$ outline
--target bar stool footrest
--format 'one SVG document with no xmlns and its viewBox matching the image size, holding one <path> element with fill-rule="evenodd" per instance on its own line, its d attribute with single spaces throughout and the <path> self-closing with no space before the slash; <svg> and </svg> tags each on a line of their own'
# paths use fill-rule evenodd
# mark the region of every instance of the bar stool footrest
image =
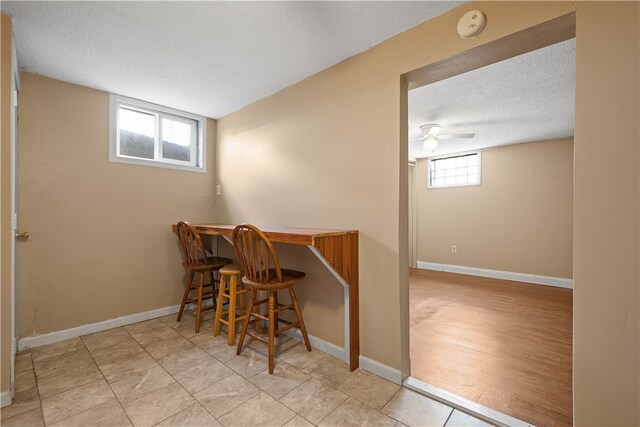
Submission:
<svg viewBox="0 0 640 427">
<path fill-rule="evenodd" d="M 268 344 L 268 339 L 265 338 L 247 330 L 247 331 L 245 334 L 263 342 L 267 344 Z"/>
</svg>

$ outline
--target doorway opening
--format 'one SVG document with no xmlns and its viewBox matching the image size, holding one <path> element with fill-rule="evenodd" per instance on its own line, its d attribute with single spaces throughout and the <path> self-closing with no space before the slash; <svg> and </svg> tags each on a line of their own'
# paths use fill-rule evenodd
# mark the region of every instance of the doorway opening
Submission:
<svg viewBox="0 0 640 427">
<path fill-rule="evenodd" d="M 572 425 L 572 357 L 573 135 L 575 56 L 574 22 L 570 18 L 562 25 L 549 25 L 545 38 L 536 31 L 528 41 L 519 36 L 499 48 L 482 46 L 462 54 L 457 58 L 408 73 L 409 203 L 407 207 L 409 230 L 409 362 L 411 374 L 404 384 L 496 424 Z"/>
</svg>

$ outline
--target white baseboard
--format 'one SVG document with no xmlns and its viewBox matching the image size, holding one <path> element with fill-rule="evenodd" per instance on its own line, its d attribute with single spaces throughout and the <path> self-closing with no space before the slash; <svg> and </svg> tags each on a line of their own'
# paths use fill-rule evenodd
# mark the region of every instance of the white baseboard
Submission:
<svg viewBox="0 0 640 427">
<path fill-rule="evenodd" d="M 423 269 L 455 273 L 484 277 L 521 282 L 573 289 L 573 279 L 554 277 L 523 273 L 512 272 L 471 267 L 436 263 L 429 262 L 417 261 L 417 269 Z"/>
<path fill-rule="evenodd" d="M 36 347 L 61 341 L 68 339 L 123 326 L 173 314 L 178 312 L 180 305 L 174 305 L 144 312 L 116 318 L 59 331 L 22 338 L 18 340 L 18 351 L 29 348 Z M 194 304 L 189 304 L 184 308 L 187 310 L 195 308 Z M 211 305 L 211 302 L 207 301 L 202 306 Z"/>
<path fill-rule="evenodd" d="M 341 360 L 344 360 L 344 351 L 343 347 L 338 346 L 334 344 L 314 336 L 308 333 L 309 340 L 312 348 L 316 349 L 335 357 Z M 304 342 L 302 334 L 298 328 L 292 328 L 281 333 L 300 342 Z"/>
<path fill-rule="evenodd" d="M 398 370 L 361 355 L 359 358 L 359 368 L 379 376 L 397 384 L 402 384 L 402 377 L 400 371 Z M 344 361 L 345 359 L 344 348 L 309 334 L 309 338 L 312 348 L 319 350 Z M 298 328 L 293 328 L 283 332 L 283 334 L 292 338 L 298 341 L 303 342 L 302 334 Z"/>
<path fill-rule="evenodd" d="M 59 331 L 23 338 L 18 341 L 18 351 L 29 348 L 36 347 L 106 330 L 176 313 L 179 309 L 179 305 L 162 308 L 81 326 Z M 401 372 L 398 370 L 361 355 L 359 359 L 360 368 L 398 384 L 402 383 Z M 312 347 L 337 358 L 341 360 L 345 360 L 344 348 L 309 334 L 309 339 Z M 298 328 L 292 328 L 282 333 L 298 341 L 303 342 L 302 334 Z M 193 309 L 194 305 L 188 305 L 186 309 Z M 5 392 L 2 396 L 3 406 L 5 401 Z M 10 405 L 11 397 L 7 392 L 8 397 Z"/>
<path fill-rule="evenodd" d="M 11 405 L 13 397 L 11 393 L 8 391 L 0 393 L 0 407 L 3 408 L 7 406 Z"/>
<path fill-rule="evenodd" d="M 482 420 L 501 427 L 533 427 L 531 424 L 505 414 L 477 403 L 423 382 L 413 377 L 409 377 L 403 382 L 403 386 L 460 410 Z"/>
<path fill-rule="evenodd" d="M 402 383 L 402 376 L 401 371 L 368 358 L 361 355 L 359 358 L 359 364 L 360 368 L 390 381 L 399 385 L 403 384 Z"/>
</svg>

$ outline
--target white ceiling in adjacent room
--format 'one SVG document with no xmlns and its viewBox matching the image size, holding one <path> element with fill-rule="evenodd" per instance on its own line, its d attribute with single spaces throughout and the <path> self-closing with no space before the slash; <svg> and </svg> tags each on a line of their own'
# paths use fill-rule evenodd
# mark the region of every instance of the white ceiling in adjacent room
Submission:
<svg viewBox="0 0 640 427">
<path fill-rule="evenodd" d="M 409 92 L 409 156 L 416 158 L 447 154 L 504 145 L 572 136 L 574 128 L 575 90 L 575 39 L 572 39 L 416 89 Z M 443 128 L 440 133 L 476 133 L 472 139 L 441 139 L 433 153 L 423 149 L 423 142 L 410 140 L 422 137 L 419 127 L 424 124 L 439 124 Z"/>
</svg>

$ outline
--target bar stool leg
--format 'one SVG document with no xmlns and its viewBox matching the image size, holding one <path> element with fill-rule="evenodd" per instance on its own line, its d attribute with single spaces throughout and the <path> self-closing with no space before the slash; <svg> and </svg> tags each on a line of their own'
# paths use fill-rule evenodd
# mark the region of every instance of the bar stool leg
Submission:
<svg viewBox="0 0 640 427">
<path fill-rule="evenodd" d="M 275 292 L 269 292 L 269 310 L 268 317 L 269 321 L 268 344 L 269 371 L 270 374 L 272 374 L 274 369 L 274 347 L 275 341 L 276 319 L 276 315 L 275 311 L 276 307 L 276 301 Z"/>
<path fill-rule="evenodd" d="M 212 295 L 211 293 L 212 303 L 215 307 L 216 305 L 216 300 L 217 296 L 216 291 L 214 273 L 212 270 L 209 274 L 210 276 L 211 289 Z"/>
<path fill-rule="evenodd" d="M 245 317 L 242 328 L 236 353 L 238 355 L 240 355 L 248 327 L 249 322 L 251 319 L 251 313 L 253 313 L 254 306 L 256 299 L 257 291 L 252 289 L 249 305 L 247 310 L 249 315 Z"/>
<path fill-rule="evenodd" d="M 293 289 L 294 288 L 289 288 L 290 295 L 294 308 L 295 313 L 298 319 L 300 329 L 304 339 L 307 351 L 312 351 L 304 322 L 298 303 L 297 298 Z"/>
<path fill-rule="evenodd" d="M 213 336 L 218 336 L 220 332 L 221 320 L 223 312 L 224 296 L 226 289 L 226 280 L 227 276 L 222 274 L 220 276 L 220 282 L 217 299 L 217 307 L 215 317 L 214 325 Z"/>
<path fill-rule="evenodd" d="M 249 311 L 247 305 L 247 292 L 250 292 L 242 285 L 239 281 L 238 286 L 242 286 L 242 288 L 246 290 L 245 291 L 241 293 L 241 297 L 240 301 L 241 307 L 241 312 L 243 316 L 250 316 Z M 258 334 L 262 334 L 263 332 L 261 324 L 261 321 L 256 321 L 255 324 L 256 330 Z"/>
<path fill-rule="evenodd" d="M 279 319 L 278 312 L 276 311 L 274 313 L 275 321 L 274 319 L 276 331 L 278 329 L 279 325 Z M 279 307 L 278 301 L 278 297 L 277 292 L 274 292 L 275 308 L 277 310 Z M 280 334 L 275 334 L 276 337 L 280 336 L 278 335 Z"/>
<path fill-rule="evenodd" d="M 260 334 L 262 334 L 263 333 L 262 322 L 259 318 L 255 323 L 257 333 Z"/>
<path fill-rule="evenodd" d="M 238 286 L 238 292 L 242 291 L 240 295 L 240 310 L 242 315 L 246 315 L 247 311 L 246 291 L 242 283 L 240 281 L 237 286 Z"/>
<path fill-rule="evenodd" d="M 194 272 L 190 272 L 190 273 L 187 285 L 183 297 L 176 321 L 180 323 L 186 303 L 186 301 L 189 295 L 193 281 L 194 276 Z"/>
<path fill-rule="evenodd" d="M 232 346 L 235 342 L 236 311 L 237 283 L 237 278 L 238 276 L 234 274 L 230 278 L 229 300 L 228 323 L 228 345 Z"/>
<path fill-rule="evenodd" d="M 258 334 L 262 334 L 263 333 L 262 320 L 258 319 L 256 319 L 255 326 L 256 326 L 256 330 Z M 258 314 L 261 314 L 260 311 L 261 306 L 252 306 L 248 309 Z M 251 291 L 256 293 L 256 300 L 262 299 L 260 298 L 266 295 L 264 295 L 265 291 Z M 266 313 L 268 316 L 268 306 L 267 309 L 267 313 Z M 268 329 L 268 324 L 267 327 Z"/>
<path fill-rule="evenodd" d="M 200 283 L 198 289 L 198 295 L 196 311 L 196 319 L 195 332 L 199 334 L 200 327 L 202 307 L 202 301 L 204 285 L 205 280 L 204 273 L 200 271 Z"/>
</svg>

